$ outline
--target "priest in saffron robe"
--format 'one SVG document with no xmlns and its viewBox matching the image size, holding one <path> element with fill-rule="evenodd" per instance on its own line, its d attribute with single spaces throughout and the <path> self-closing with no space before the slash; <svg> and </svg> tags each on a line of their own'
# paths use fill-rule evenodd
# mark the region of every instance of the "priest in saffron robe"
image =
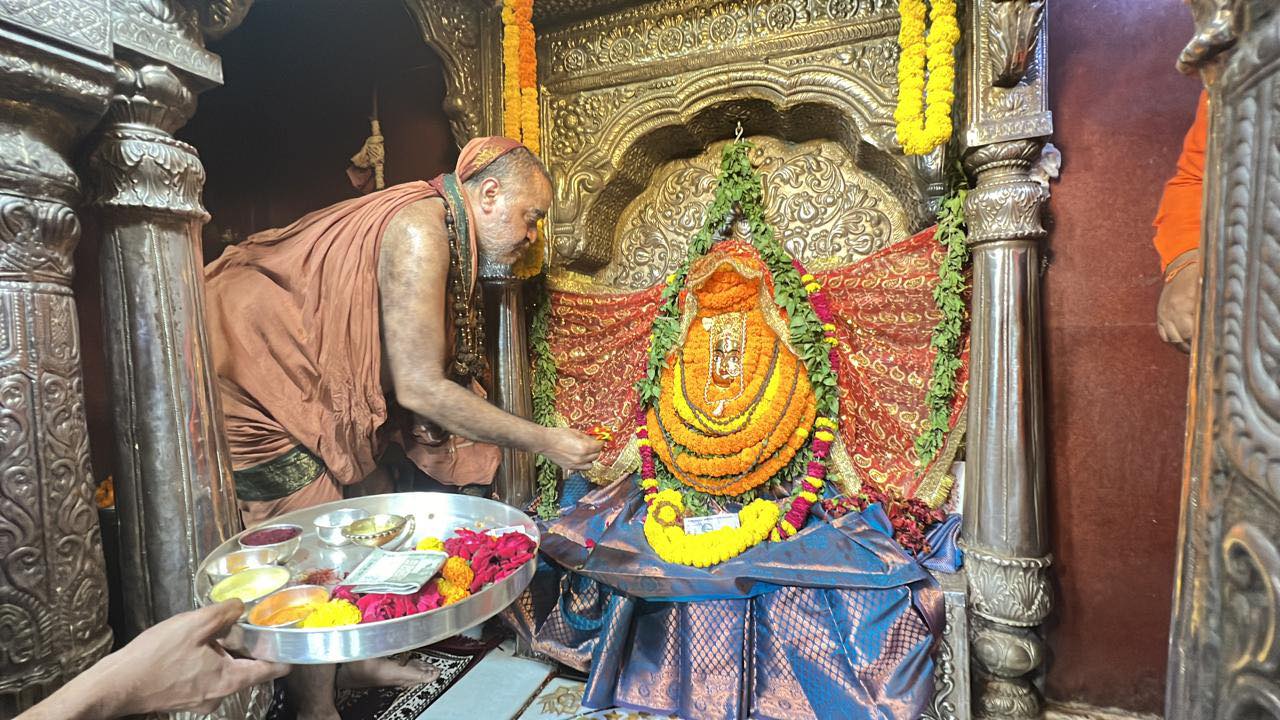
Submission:
<svg viewBox="0 0 1280 720">
<path fill-rule="evenodd" d="M 390 443 L 403 444 L 407 456 L 433 477 L 458 484 L 491 482 L 497 452 L 439 452 L 440 433 L 537 452 L 568 469 L 588 469 L 600 451 L 600 442 L 573 429 L 546 428 L 501 411 L 473 391 L 486 374 L 476 279 L 479 254 L 509 263 L 536 239 L 537 225 L 550 203 L 551 187 L 545 168 L 526 147 L 507 138 L 480 138 L 463 148 L 454 174 L 391 187 L 311 213 L 286 228 L 261 232 L 227 251 L 206 269 L 207 319 L 240 508 L 246 525 L 257 524 L 283 513 L 343 498 L 341 487 L 361 481 L 375 469 L 377 458 Z M 333 702 L 334 669 L 309 667 L 290 675 L 290 690 L 302 720 L 338 718 Z M 387 660 L 345 665 L 336 680 L 351 685 L 381 685 L 423 682 L 423 671 L 399 669 Z"/>
<path fill-rule="evenodd" d="M 1166 185 L 1154 223 L 1156 232 L 1153 243 L 1160 256 L 1164 285 L 1157 307 L 1157 328 L 1162 340 L 1188 351 L 1194 328 L 1196 309 L 1199 303 L 1201 222 L 1205 147 L 1207 143 L 1208 95 L 1202 91 L 1193 124 L 1186 136 L 1175 174 Z"/>
</svg>

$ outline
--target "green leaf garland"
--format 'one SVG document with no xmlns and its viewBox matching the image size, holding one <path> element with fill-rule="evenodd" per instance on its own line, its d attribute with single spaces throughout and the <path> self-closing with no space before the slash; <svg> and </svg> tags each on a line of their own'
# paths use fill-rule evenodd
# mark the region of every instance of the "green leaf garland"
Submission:
<svg viewBox="0 0 1280 720">
<path fill-rule="evenodd" d="M 545 271 L 530 283 L 529 291 L 534 303 L 534 312 L 531 324 L 530 342 L 533 364 L 531 381 L 533 420 L 540 425 L 551 427 L 555 425 L 555 404 L 558 373 L 548 341 L 551 308 L 550 295 Z M 540 454 L 535 457 L 536 483 L 538 494 L 537 514 L 544 519 L 554 518 L 558 512 L 559 469 L 550 459 Z"/>
<path fill-rule="evenodd" d="M 938 269 L 938 282 L 932 293 L 941 318 L 933 330 L 930 346 L 936 351 L 926 397 L 927 425 L 915 442 L 919 468 L 923 470 L 940 453 L 950 426 L 950 417 L 957 390 L 956 376 L 961 366 L 960 353 L 967 313 L 964 295 L 966 288 L 965 267 L 969 259 L 964 204 L 968 189 L 961 173 L 949 193 L 941 201 L 935 238 L 946 250 Z"/>
</svg>

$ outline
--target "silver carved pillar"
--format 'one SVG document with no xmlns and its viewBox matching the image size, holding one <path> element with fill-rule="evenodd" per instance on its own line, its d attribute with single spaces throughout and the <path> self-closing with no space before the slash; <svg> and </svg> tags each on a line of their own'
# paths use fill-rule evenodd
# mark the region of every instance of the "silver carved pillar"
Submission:
<svg viewBox="0 0 1280 720">
<path fill-rule="evenodd" d="M 250 3 L 240 0 L 201 3 L 197 13 L 175 0 L 113 4 L 113 40 L 120 50 L 108 115 L 87 159 L 90 204 L 99 214 L 102 303 L 117 461 L 116 481 L 125 623 L 129 634 L 196 606 L 195 571 L 202 557 L 240 528 L 204 323 L 201 227 L 208 217 L 200 201 L 205 173 L 195 149 L 171 136 L 194 112 L 196 92 L 222 82 L 220 60 L 203 47 L 203 33 L 220 36 L 241 21 Z M 225 698 L 216 718 L 262 718 L 270 702 L 270 685 Z"/>
<path fill-rule="evenodd" d="M 196 606 L 194 571 L 203 556 L 240 528 L 205 335 L 200 228 L 208 217 L 200 201 L 205 172 L 194 149 L 169 134 L 187 121 L 196 104 L 194 95 L 172 69 L 164 65 L 117 64 L 117 87 L 102 134 L 87 164 L 93 187 L 91 203 L 101 214 L 100 262 L 104 320 L 118 467 L 116 476 L 123 582 L 129 590 L 125 613 L 131 635 L 165 618 Z"/>
<path fill-rule="evenodd" d="M 970 389 L 963 538 L 971 611 L 971 651 L 974 661 L 974 716 L 981 718 L 1032 718 L 1041 716 L 1042 701 L 1034 685 L 1045 655 L 1038 627 L 1050 613 L 1044 458 L 1044 423 L 1041 385 L 1040 306 L 1041 241 L 1046 235 L 1039 216 L 1049 193 L 1029 175 L 1052 128 L 1043 82 L 1046 38 L 1043 0 L 977 0 L 969 17 L 967 109 L 964 162 L 975 183 L 966 203 L 973 267 Z"/>
<path fill-rule="evenodd" d="M 65 2 L 62 11 L 81 10 L 77 23 L 28 3 L 0 4 L 0 717 L 13 717 L 110 651 L 112 640 L 106 621 L 107 585 L 88 449 L 77 317 L 72 291 L 73 253 L 82 229 L 73 209 L 80 199 L 80 183 L 67 157 L 105 110 L 110 84 L 108 14 L 92 3 Z"/>
<path fill-rule="evenodd" d="M 481 268 L 487 313 L 486 325 L 489 354 L 493 375 L 491 401 L 509 413 L 528 419 L 532 417 L 531 380 L 525 307 L 523 300 L 523 281 L 510 277 L 508 268 Z M 528 451 L 503 447 L 502 461 L 494 485 L 494 498 L 523 509 L 529 505 L 533 497 L 534 457 Z"/>
<path fill-rule="evenodd" d="M 1016 141 L 980 147 L 966 158 L 966 165 L 979 179 L 966 204 L 973 261 L 973 305 L 969 421 L 966 462 L 967 478 L 963 530 L 973 623 L 971 651 L 979 664 L 977 713 L 979 717 L 1018 718 L 1039 716 L 1040 704 L 1028 678 L 1043 660 L 1043 643 L 1035 629 L 1050 613 L 1047 574 L 1049 563 L 1045 515 L 1044 445 L 1040 350 L 1040 240 L 1045 234 L 1038 219 L 1043 190 L 1027 175 L 1042 146 L 1039 141 Z"/>
</svg>

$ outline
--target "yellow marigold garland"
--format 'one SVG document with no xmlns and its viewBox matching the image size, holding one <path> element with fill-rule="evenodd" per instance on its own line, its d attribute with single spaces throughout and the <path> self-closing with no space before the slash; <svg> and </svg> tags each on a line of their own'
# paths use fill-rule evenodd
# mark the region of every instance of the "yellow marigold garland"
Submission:
<svg viewBox="0 0 1280 720">
<path fill-rule="evenodd" d="M 645 536 L 653 549 L 663 561 L 703 568 L 712 566 L 734 557 L 767 538 L 781 514 L 776 503 L 758 498 L 738 512 L 740 527 L 726 527 L 698 535 L 687 535 L 683 528 L 683 496 L 677 491 L 669 489 L 661 491 L 653 498 L 644 525 Z"/>
<path fill-rule="evenodd" d="M 954 48 L 960 37 L 955 0 L 934 0 L 928 12 L 930 23 L 927 39 L 925 26 L 926 8 L 925 0 L 899 0 L 900 29 L 899 36 L 900 54 L 898 68 L 898 103 L 895 113 L 898 139 L 907 155 L 923 155 L 946 143 L 952 135 L 952 107 L 954 98 L 955 65 Z"/>
<path fill-rule="evenodd" d="M 424 538 L 416 545 L 416 550 L 421 551 L 435 551 L 444 552 L 444 544 L 439 538 L 429 536 Z"/>
<path fill-rule="evenodd" d="M 443 598 L 443 605 L 449 605 L 460 601 L 466 598 L 471 594 L 468 586 L 461 586 L 442 578 L 436 580 L 437 587 Z"/>
</svg>

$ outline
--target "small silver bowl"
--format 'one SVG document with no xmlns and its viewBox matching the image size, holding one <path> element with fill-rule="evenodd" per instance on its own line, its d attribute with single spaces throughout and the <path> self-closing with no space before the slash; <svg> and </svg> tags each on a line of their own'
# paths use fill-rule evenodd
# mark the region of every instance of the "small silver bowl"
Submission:
<svg viewBox="0 0 1280 720">
<path fill-rule="evenodd" d="M 287 569 L 277 566 L 268 566 L 243 570 L 228 577 L 212 587 L 209 593 L 209 599 L 215 603 L 235 598 L 243 602 L 247 610 L 252 609 L 261 599 L 286 585 L 292 576 Z"/>
<path fill-rule="evenodd" d="M 246 550 L 255 549 L 270 549 L 275 551 L 277 555 L 276 562 L 281 563 L 288 561 L 299 548 L 304 530 L 300 525 L 288 524 L 273 524 L 253 528 L 245 532 L 239 539 L 240 546 Z M 254 537 L 259 533 L 273 530 L 293 530 L 293 536 L 285 540 L 274 543 L 262 544 L 253 544 Z"/>
<path fill-rule="evenodd" d="M 278 628 L 292 627 L 298 625 L 309 613 L 310 608 L 314 605 L 328 602 L 329 592 L 323 587 L 311 585 L 301 585 L 278 590 L 260 600 L 248 613 L 248 622 L 254 625 Z"/>
<path fill-rule="evenodd" d="M 365 510 L 354 508 L 343 508 L 318 517 L 313 521 L 319 538 L 328 545 L 335 546 L 341 546 L 351 542 L 343 535 L 343 529 L 355 521 L 368 517 L 369 513 Z"/>
<path fill-rule="evenodd" d="M 244 549 L 226 554 L 213 561 L 205 570 L 211 582 L 215 584 L 228 577 L 243 570 L 273 565 L 277 562 L 278 554 L 276 550 L 268 547 L 256 547 L 252 549 Z"/>
</svg>

